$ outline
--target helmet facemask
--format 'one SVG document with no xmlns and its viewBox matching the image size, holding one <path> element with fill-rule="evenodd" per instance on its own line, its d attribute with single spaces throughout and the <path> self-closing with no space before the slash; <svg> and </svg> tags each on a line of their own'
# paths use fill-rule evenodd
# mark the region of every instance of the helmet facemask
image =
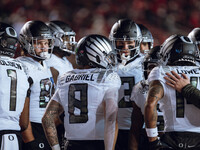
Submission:
<svg viewBox="0 0 200 150">
<path fill-rule="evenodd" d="M 117 38 L 112 41 L 114 48 L 117 53 L 117 58 L 120 63 L 124 65 L 128 64 L 126 63 L 132 60 L 138 56 L 140 52 L 139 48 L 140 46 L 140 41 L 139 41 L 135 38 L 127 38 L 121 39 Z"/>
<path fill-rule="evenodd" d="M 29 38 L 30 44 L 31 45 L 29 49 L 28 48 L 28 53 L 32 56 L 38 59 L 43 60 L 50 58 L 53 50 L 54 44 L 54 39 L 52 37 L 46 36 L 42 36 L 40 37 L 33 37 Z M 41 51 L 43 52 L 40 52 Z"/>
<path fill-rule="evenodd" d="M 116 69 L 117 67 L 118 61 L 117 60 L 116 53 L 113 51 L 111 51 L 107 54 L 108 53 L 104 53 L 105 57 L 104 56 L 104 61 L 108 63 L 108 65 L 107 69 L 114 69 L 112 68 Z"/>
<path fill-rule="evenodd" d="M 75 47 L 77 43 L 75 40 L 75 32 L 56 32 L 54 35 L 56 43 L 55 45 L 59 45 L 59 49 L 65 52 L 67 52 L 71 54 L 75 54 L 74 49 L 75 51 Z"/>
<path fill-rule="evenodd" d="M 149 53 L 150 49 L 154 48 L 153 47 L 153 39 L 149 39 L 148 37 L 142 37 L 142 40 L 140 44 L 141 46 L 143 43 L 149 44 L 148 45 L 148 49 L 144 49 L 143 52 L 144 50 L 144 54 L 145 54 Z M 140 50 L 141 48 L 141 47 L 140 45 Z"/>
</svg>

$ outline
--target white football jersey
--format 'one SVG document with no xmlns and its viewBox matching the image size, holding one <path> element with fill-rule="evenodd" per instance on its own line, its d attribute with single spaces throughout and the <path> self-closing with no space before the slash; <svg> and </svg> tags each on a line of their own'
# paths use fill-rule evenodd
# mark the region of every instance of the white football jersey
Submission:
<svg viewBox="0 0 200 150">
<path fill-rule="evenodd" d="M 6 57 L 2 57 L 1 55 L 0 60 L 0 86 L 1 84 L 0 93 L 0 130 L 19 130 L 21 129 L 19 125 L 19 118 L 24 107 L 25 100 L 29 86 L 27 75 L 25 73 L 21 63 L 18 61 L 12 58 Z"/>
<path fill-rule="evenodd" d="M 160 80 L 161 84 L 163 85 L 164 91 L 164 97 L 159 101 L 160 107 L 160 108 L 163 113 L 165 124 L 165 130 L 166 132 L 177 131 L 181 131 L 196 132 L 200 133 L 200 119 L 197 114 L 200 114 L 200 109 L 196 107 L 192 104 L 188 103 L 184 97 L 179 93 L 175 90 L 166 84 L 164 83 L 166 82 L 164 78 L 166 72 L 174 71 L 180 75 L 182 74 L 180 73 L 184 73 L 189 77 L 192 84 L 199 89 L 200 89 L 200 71 L 199 67 L 193 66 L 172 66 L 174 67 L 166 66 L 161 66 L 153 69 L 150 74 L 148 80 L 150 82 L 154 80 Z"/>
<path fill-rule="evenodd" d="M 72 64 L 70 63 L 66 57 L 60 58 L 54 54 L 53 55 L 52 53 L 51 58 L 45 60 L 47 65 L 49 68 L 52 67 L 58 71 L 59 72 L 59 76 L 63 75 L 64 73 L 72 70 L 73 68 Z"/>
<path fill-rule="evenodd" d="M 134 86 L 132 91 L 130 100 L 135 102 L 136 105 L 140 108 L 143 115 L 144 115 L 145 104 L 146 102 L 147 94 L 149 89 L 149 85 L 147 80 L 143 80 L 139 82 Z M 164 122 L 162 110 L 161 112 L 159 108 L 159 103 L 157 107 L 157 112 L 158 116 L 157 123 L 158 130 L 159 132 L 163 132 L 164 128 Z"/>
<path fill-rule="evenodd" d="M 129 130 L 131 125 L 132 103 L 131 105 L 130 98 L 133 86 L 140 81 L 143 80 L 143 75 L 142 62 L 144 58 L 144 56 L 140 56 L 142 57 L 139 57 L 135 60 L 126 65 L 119 64 L 118 69 L 118 75 L 120 76 L 122 83 L 121 87 L 119 91 L 119 97 L 118 108 L 119 106 L 118 115 L 118 125 L 119 129 L 122 129 Z"/>
<path fill-rule="evenodd" d="M 30 88 L 31 92 L 30 97 L 30 121 L 33 122 L 37 123 L 41 123 L 41 120 L 45 111 L 46 106 L 50 99 L 53 94 L 54 86 L 52 75 L 50 70 L 46 65 L 44 60 L 42 65 L 38 62 L 34 60 L 30 57 L 18 57 L 17 59 L 22 62 L 24 66 L 26 69 L 25 70 L 30 79 L 31 78 L 33 83 Z"/>
<path fill-rule="evenodd" d="M 147 80 L 142 80 L 139 82 L 133 87 L 130 100 L 135 102 L 136 105 L 140 108 L 143 115 L 144 115 L 144 108 L 146 100 L 147 94 L 149 87 Z"/>
<path fill-rule="evenodd" d="M 58 88 L 52 99 L 60 103 L 63 107 L 65 112 L 64 123 L 66 134 L 66 138 L 70 140 L 104 140 L 104 110 L 103 101 L 110 99 L 115 99 L 117 104 L 118 96 L 118 91 L 120 87 L 121 83 L 120 79 L 117 73 L 116 73 L 111 70 L 92 68 L 94 69 L 86 69 L 78 70 L 80 69 L 75 69 L 65 74 L 59 78 L 58 83 Z M 105 94 L 108 90 L 114 90 L 115 95 Z"/>
</svg>

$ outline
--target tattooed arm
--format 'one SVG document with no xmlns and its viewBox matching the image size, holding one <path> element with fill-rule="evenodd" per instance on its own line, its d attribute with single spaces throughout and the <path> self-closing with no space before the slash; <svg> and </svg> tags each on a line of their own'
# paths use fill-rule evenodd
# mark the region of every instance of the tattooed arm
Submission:
<svg viewBox="0 0 200 150">
<path fill-rule="evenodd" d="M 161 83 L 157 80 L 150 82 L 149 90 L 145 106 L 145 112 L 144 116 L 145 120 L 146 128 L 156 128 L 157 126 L 157 102 L 163 97 L 164 93 L 164 91 Z M 158 138 L 156 137 L 149 137 L 149 141 L 151 142 L 156 140 Z"/>
<path fill-rule="evenodd" d="M 63 111 L 63 109 L 61 105 L 57 102 L 53 100 L 51 100 L 48 105 L 46 109 L 46 111 L 42 119 L 42 123 L 45 134 L 48 141 L 51 147 L 55 145 L 59 144 L 58 140 L 56 127 L 55 122 L 56 118 L 58 118 L 59 114 L 61 114 Z"/>
</svg>

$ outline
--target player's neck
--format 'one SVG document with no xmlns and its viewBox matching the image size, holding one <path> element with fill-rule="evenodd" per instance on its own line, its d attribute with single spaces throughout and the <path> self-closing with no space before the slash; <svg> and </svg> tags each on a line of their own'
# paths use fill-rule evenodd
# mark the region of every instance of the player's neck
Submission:
<svg viewBox="0 0 200 150">
<path fill-rule="evenodd" d="M 87 65 L 85 66 L 78 66 L 78 69 L 91 69 L 91 66 Z"/>
<path fill-rule="evenodd" d="M 60 58 L 63 58 L 63 55 L 59 53 L 55 53 L 57 52 L 53 53 L 55 55 Z"/>
</svg>

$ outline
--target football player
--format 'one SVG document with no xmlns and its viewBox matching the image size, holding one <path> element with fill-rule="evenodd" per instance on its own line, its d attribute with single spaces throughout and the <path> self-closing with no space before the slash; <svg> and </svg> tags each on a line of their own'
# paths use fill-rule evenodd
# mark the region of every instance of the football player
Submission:
<svg viewBox="0 0 200 150">
<path fill-rule="evenodd" d="M 119 128 L 118 137 L 116 145 L 116 150 L 127 150 L 128 148 L 129 130 L 130 132 L 131 121 L 132 105 L 130 99 L 132 88 L 135 84 L 143 79 L 142 60 L 143 62 L 144 55 L 140 53 L 140 42 L 142 41 L 142 37 L 141 32 L 137 24 L 133 21 L 129 19 L 119 19 L 112 27 L 109 37 L 112 42 L 112 43 L 117 54 L 117 58 L 119 63 L 118 66 L 118 71 L 117 71 L 121 79 L 122 83 L 121 87 L 119 91 L 118 108 L 119 106 L 118 115 L 118 122 Z"/>
<path fill-rule="evenodd" d="M 0 23 L 0 75 L 1 73 L 0 80 L 0 86 L 1 84 L 0 93 L 0 150 L 22 150 L 22 140 L 20 131 L 24 130 L 28 127 L 29 117 L 29 99 L 25 97 L 27 97 L 28 91 L 27 93 L 29 87 L 28 78 L 24 71 L 22 64 L 18 61 L 12 58 L 15 54 L 17 47 L 18 40 L 17 39 L 17 34 L 15 30 L 11 25 L 1 22 Z"/>
<path fill-rule="evenodd" d="M 165 83 L 172 87 L 176 89 L 179 92 L 189 101 L 197 107 L 200 108 L 200 103 L 199 98 L 200 100 L 200 91 L 194 86 L 196 81 L 190 81 L 190 80 L 185 73 L 182 73 L 181 76 L 174 71 L 172 71 L 165 74 L 168 75 L 164 77 L 167 82 Z M 197 44 L 199 50 L 200 48 L 200 28 L 194 28 L 188 35 L 189 38 L 196 44 Z M 199 52 L 198 50 L 197 58 L 197 62 L 199 62 Z M 199 65 L 198 63 L 197 65 Z"/>
<path fill-rule="evenodd" d="M 163 43 L 160 52 L 161 59 L 162 65 L 153 69 L 150 74 L 148 78 L 150 85 L 145 108 L 145 118 L 146 130 L 150 143 L 150 149 L 157 149 L 161 148 L 172 149 L 176 150 L 179 149 L 200 149 L 200 120 L 198 117 L 194 117 L 195 115 L 200 113 L 200 109 L 199 109 L 185 99 L 182 94 L 175 90 L 171 87 L 166 84 L 164 78 L 166 72 L 170 72 L 172 70 L 179 74 L 184 73 L 188 75 L 192 81 L 196 81 L 196 87 L 200 89 L 199 80 L 199 67 L 196 66 L 195 62 L 196 56 L 198 49 L 196 45 L 187 37 L 179 35 L 172 35 Z M 156 123 L 157 125 L 157 115 L 156 108 L 159 100 L 160 108 L 163 113 L 165 124 L 164 133 L 159 142 L 157 137 L 158 133 Z"/>
<path fill-rule="evenodd" d="M 154 41 L 152 34 L 148 29 L 148 28 L 141 24 L 138 24 L 139 27 L 141 31 L 142 36 L 142 40 L 140 46 L 140 52 L 144 54 L 148 53 L 150 49 L 154 48 L 153 47 Z"/>
<path fill-rule="evenodd" d="M 29 77 L 29 80 L 31 84 L 30 88 L 31 92 L 29 97 L 30 99 L 30 122 L 27 130 L 22 133 L 23 137 L 24 145 L 23 149 L 26 150 L 31 149 L 38 150 L 43 149 L 47 150 L 50 149 L 49 145 L 44 133 L 41 121 L 43 115 L 45 111 L 46 106 L 50 99 L 53 93 L 53 86 L 54 84 L 52 75 L 44 60 L 47 58 L 49 58 L 53 49 L 53 39 L 54 39 L 49 27 L 45 23 L 41 21 L 29 21 L 25 23 L 20 32 L 19 39 L 20 45 L 24 53 L 24 56 L 19 57 L 16 59 L 23 63 L 24 66 Z"/>
<path fill-rule="evenodd" d="M 52 34 L 53 34 L 55 39 L 53 51 L 53 54 L 52 54 L 50 59 L 47 59 L 45 60 L 53 75 L 55 84 L 57 83 L 57 81 L 58 77 L 67 72 L 72 70 L 73 68 L 72 64 L 71 63 L 67 58 L 68 57 L 72 54 L 74 55 L 75 54 L 74 49 L 75 51 L 75 46 L 77 42 L 75 40 L 75 32 L 71 29 L 69 25 L 62 21 L 51 21 L 48 23 L 47 24 L 51 30 Z M 60 145 L 62 146 L 63 148 L 66 142 L 66 139 L 64 139 L 64 128 L 63 121 L 64 113 L 62 113 L 59 118 L 61 118 L 56 120 L 57 127 L 57 131 Z"/>
<path fill-rule="evenodd" d="M 60 21 L 49 21 L 51 22 L 47 23 L 53 34 L 55 39 L 53 53 L 51 56 L 51 58 L 46 60 L 48 67 L 51 67 L 52 71 L 58 72 L 58 74 L 59 76 L 63 74 L 68 71 L 71 71 L 73 68 L 72 64 L 71 64 L 67 58 L 67 56 L 71 56 L 69 55 L 74 54 L 76 53 L 74 52 L 76 43 L 75 38 L 75 33 L 71 28 L 69 25 L 64 22 Z M 55 83 L 57 80 L 58 79 L 54 79 Z"/>
<path fill-rule="evenodd" d="M 106 37 L 99 35 L 88 35 L 79 40 L 76 50 L 76 61 L 79 67 L 79 68 L 66 73 L 58 79 L 58 88 L 51 100 L 42 119 L 43 126 L 49 143 L 54 150 L 60 150 L 54 120 L 59 114 L 60 112 L 65 111 L 64 124 L 66 133 L 66 137 L 69 141 L 67 149 L 72 150 L 79 150 L 77 149 L 86 150 L 112 150 L 114 149 L 117 133 L 117 114 L 118 106 L 117 108 L 118 93 L 121 83 L 120 77 L 112 69 L 112 65 L 114 65 L 115 55 L 113 52 L 110 42 Z"/>
<path fill-rule="evenodd" d="M 143 127 L 144 127 L 144 107 L 146 100 L 146 98 L 149 87 L 147 79 L 150 72 L 154 67 L 158 66 L 159 62 L 159 58 L 158 54 L 160 50 L 160 46 L 155 46 L 157 47 L 152 48 L 149 53 L 145 56 L 143 63 L 144 75 L 145 80 L 142 80 L 139 82 L 134 86 L 132 91 L 130 100 L 132 101 L 133 109 L 131 121 L 132 121 L 131 126 L 130 137 L 129 144 L 130 142 L 129 149 L 132 150 L 130 149 L 136 150 L 138 149 L 143 150 L 147 150 L 148 148 L 148 139 L 146 135 L 146 132 Z M 159 109 L 158 110 L 158 123 L 159 132 L 163 132 L 164 126 L 163 116 Z"/>
</svg>

